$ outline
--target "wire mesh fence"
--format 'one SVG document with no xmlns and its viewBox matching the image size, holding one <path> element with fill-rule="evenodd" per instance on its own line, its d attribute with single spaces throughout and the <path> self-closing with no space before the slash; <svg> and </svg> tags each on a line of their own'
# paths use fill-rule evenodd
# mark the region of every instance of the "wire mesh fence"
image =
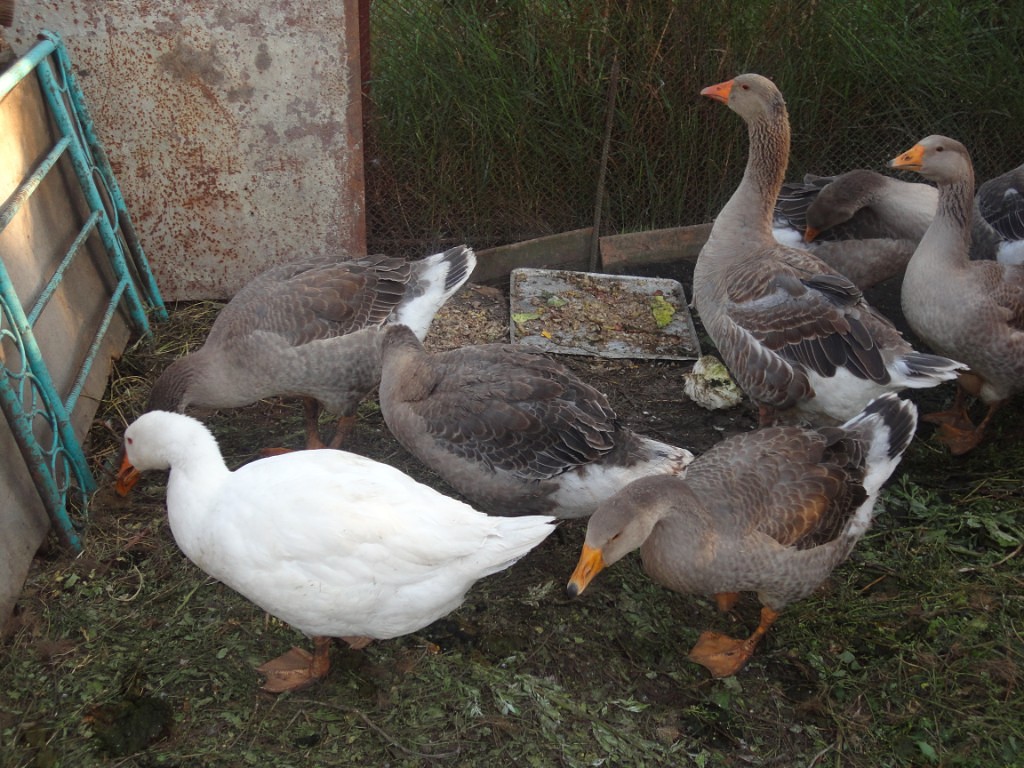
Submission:
<svg viewBox="0 0 1024 768">
<path fill-rule="evenodd" d="M 804 173 L 833 174 L 861 166 L 883 171 L 885 161 L 927 134 L 943 133 L 964 141 L 972 151 L 980 181 L 1024 162 L 1024 96 L 1016 77 L 1024 41 L 1024 4 L 971 0 L 956 2 L 741 0 L 708 3 L 695 0 L 374 0 L 371 5 L 371 51 L 365 138 L 368 244 L 371 250 L 413 256 L 463 241 L 482 248 L 598 224 L 601 235 L 709 222 L 737 184 L 745 163 L 747 143 L 741 120 L 698 94 L 701 88 L 747 70 L 771 76 L 786 95 L 793 126 L 793 147 L 787 179 L 800 179 Z"/>
</svg>

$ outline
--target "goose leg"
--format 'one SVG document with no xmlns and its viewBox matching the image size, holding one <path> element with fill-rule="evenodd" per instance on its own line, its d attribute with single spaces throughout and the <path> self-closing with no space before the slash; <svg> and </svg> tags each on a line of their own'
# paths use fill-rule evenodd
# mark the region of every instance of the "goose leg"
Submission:
<svg viewBox="0 0 1024 768">
<path fill-rule="evenodd" d="M 948 425 L 959 430 L 969 430 L 974 428 L 967 411 L 967 393 L 963 386 L 957 385 L 954 402 L 948 410 L 923 415 L 920 420 L 941 425 Z"/>
<path fill-rule="evenodd" d="M 716 606 L 719 611 L 724 613 L 732 611 L 736 604 L 739 598 L 739 592 L 728 592 L 726 593 L 716 593 L 714 596 Z"/>
<path fill-rule="evenodd" d="M 267 679 L 260 689 L 273 693 L 300 690 L 317 682 L 326 676 L 330 665 L 330 651 L 331 637 L 313 637 L 314 650 L 312 654 L 304 649 L 294 647 L 284 654 L 256 668 Z"/>
<path fill-rule="evenodd" d="M 324 443 L 320 435 L 318 418 L 320 407 L 318 401 L 312 398 L 304 398 L 305 419 L 306 423 L 307 449 L 319 449 L 326 448 L 339 449 L 356 422 L 356 415 L 347 415 L 339 418 L 334 434 L 329 443 Z"/>
<path fill-rule="evenodd" d="M 356 423 L 356 416 L 350 415 L 339 418 L 334 435 L 326 447 L 338 450 Z"/>
<path fill-rule="evenodd" d="M 319 413 L 320 407 L 317 399 L 305 397 L 303 398 L 306 439 L 306 449 L 319 449 L 327 447 L 320 437 L 319 428 Z"/>
<path fill-rule="evenodd" d="M 777 418 L 776 409 L 772 406 L 763 403 L 758 405 L 758 426 L 761 428 L 773 426 L 775 425 Z"/>
<path fill-rule="evenodd" d="M 368 646 L 372 642 L 373 638 L 362 636 L 343 636 L 341 639 L 347 643 L 352 650 L 360 650 Z"/>
<path fill-rule="evenodd" d="M 705 667 L 717 678 L 727 677 L 735 674 L 741 670 L 752 655 L 758 644 L 778 617 L 779 613 L 764 605 L 761 610 L 759 625 L 751 636 L 745 640 L 738 640 L 715 632 L 707 631 L 702 633 L 697 643 L 689 653 L 688 659 Z"/>
</svg>

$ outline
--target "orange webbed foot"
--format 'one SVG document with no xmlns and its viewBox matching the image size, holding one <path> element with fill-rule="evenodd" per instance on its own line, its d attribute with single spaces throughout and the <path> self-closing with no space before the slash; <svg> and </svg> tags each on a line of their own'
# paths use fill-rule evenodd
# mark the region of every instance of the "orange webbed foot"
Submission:
<svg viewBox="0 0 1024 768">
<path fill-rule="evenodd" d="M 719 678 L 731 676 L 739 672 L 751 657 L 758 644 L 778 617 L 778 612 L 764 605 L 760 614 L 760 623 L 752 635 L 745 640 L 738 640 L 716 632 L 708 631 L 703 632 L 688 656 L 689 660 L 702 665 L 709 670 L 714 677 Z"/>
<path fill-rule="evenodd" d="M 973 428 L 973 424 L 964 409 L 952 409 L 951 410 L 935 412 L 922 415 L 920 420 L 922 421 L 939 425 L 946 425 L 962 429 L 968 429 Z"/>
<path fill-rule="evenodd" d="M 957 456 L 965 454 L 978 446 L 983 439 L 983 431 L 972 425 L 966 428 L 956 425 L 942 423 L 939 428 L 935 437 L 939 442 L 948 447 L 952 455 Z"/>
<path fill-rule="evenodd" d="M 329 658 L 330 638 L 314 637 L 314 653 L 310 653 L 303 648 L 294 647 L 284 654 L 258 667 L 257 671 L 264 675 L 266 679 L 260 689 L 272 693 L 301 690 L 314 684 L 325 677 L 329 669 Z"/>
<path fill-rule="evenodd" d="M 755 646 L 747 641 L 736 639 L 713 631 L 706 631 L 701 634 L 699 639 L 688 655 L 689 660 L 702 665 L 710 671 L 713 677 L 720 678 L 732 676 L 739 672 L 745 665 L 753 653 Z"/>
</svg>

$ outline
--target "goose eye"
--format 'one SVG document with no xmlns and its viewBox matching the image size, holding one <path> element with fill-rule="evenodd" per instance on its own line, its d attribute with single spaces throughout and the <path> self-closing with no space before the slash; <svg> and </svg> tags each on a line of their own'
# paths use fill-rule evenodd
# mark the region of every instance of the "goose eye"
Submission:
<svg viewBox="0 0 1024 768">
<path fill-rule="evenodd" d="M 941 146 L 937 146 L 935 151 L 938 152 L 942 152 L 944 151 L 944 147 L 940 145 Z"/>
<path fill-rule="evenodd" d="M 127 437 L 126 436 L 125 441 L 127 445 L 132 445 L 133 443 L 133 439 L 129 437 Z"/>
</svg>

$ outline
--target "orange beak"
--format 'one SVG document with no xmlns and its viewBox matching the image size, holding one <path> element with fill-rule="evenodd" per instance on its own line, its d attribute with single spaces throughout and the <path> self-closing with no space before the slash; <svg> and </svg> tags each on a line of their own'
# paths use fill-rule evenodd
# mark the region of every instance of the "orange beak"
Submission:
<svg viewBox="0 0 1024 768">
<path fill-rule="evenodd" d="M 905 152 L 890 160 L 888 164 L 890 168 L 913 171 L 919 171 L 923 163 L 924 147 L 919 144 L 917 144 Z"/>
<path fill-rule="evenodd" d="M 567 592 L 570 597 L 575 597 L 582 593 L 595 576 L 604 568 L 604 563 L 602 550 L 585 544 L 584 543 L 578 563 L 567 586 Z"/>
<path fill-rule="evenodd" d="M 137 483 L 140 477 L 140 473 L 131 463 L 128 459 L 126 454 L 122 453 L 122 459 L 115 486 L 116 492 L 123 497 L 127 495 Z"/>
<path fill-rule="evenodd" d="M 810 226 L 807 226 L 803 237 L 804 242 L 810 243 L 820 234 L 820 230 Z"/>
<path fill-rule="evenodd" d="M 729 99 L 734 80 L 730 80 L 715 85 L 709 86 L 701 90 L 699 94 L 727 104 Z"/>
</svg>

